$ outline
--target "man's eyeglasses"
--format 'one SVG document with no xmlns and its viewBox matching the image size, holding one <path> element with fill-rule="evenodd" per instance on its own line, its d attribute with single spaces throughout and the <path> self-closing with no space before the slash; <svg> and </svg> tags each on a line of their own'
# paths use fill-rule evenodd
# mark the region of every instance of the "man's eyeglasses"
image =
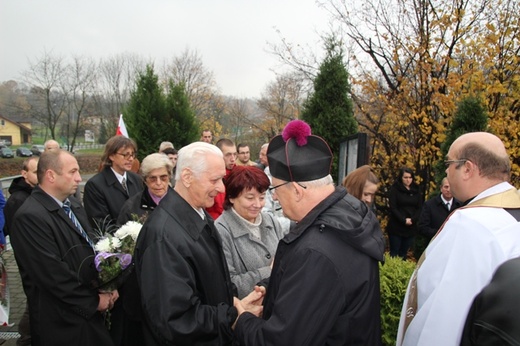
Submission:
<svg viewBox="0 0 520 346">
<path fill-rule="evenodd" d="M 169 175 L 165 174 L 166 175 L 156 176 L 148 176 L 146 177 L 146 181 L 150 183 L 156 182 L 159 180 L 163 182 L 168 182 L 169 178 Z"/>
<path fill-rule="evenodd" d="M 136 154 L 134 153 L 124 153 L 126 154 L 120 153 L 115 153 L 118 155 L 122 156 L 127 160 L 131 158 L 135 158 L 136 156 Z"/>
<path fill-rule="evenodd" d="M 288 181 L 287 182 L 279 184 L 280 185 L 273 186 L 268 188 L 269 191 L 272 192 L 273 192 L 278 188 L 287 184 L 291 183 L 292 182 Z M 307 187 L 297 182 L 295 183 L 297 184 L 304 189 L 308 188 Z"/>
<path fill-rule="evenodd" d="M 456 163 L 464 163 L 470 160 L 466 159 L 460 159 L 458 160 L 446 160 L 445 159 L 444 164 L 446 167 L 447 169 L 451 164 Z"/>
</svg>

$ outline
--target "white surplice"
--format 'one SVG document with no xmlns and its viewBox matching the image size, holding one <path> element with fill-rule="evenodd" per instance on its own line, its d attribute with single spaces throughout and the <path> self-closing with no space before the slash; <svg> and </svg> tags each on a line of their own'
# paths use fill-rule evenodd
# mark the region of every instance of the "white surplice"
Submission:
<svg viewBox="0 0 520 346">
<path fill-rule="evenodd" d="M 407 291 L 403 307 L 397 340 L 397 344 L 406 346 L 441 345 L 446 346 L 459 344 L 467 314 L 474 298 L 490 280 L 497 267 L 508 259 L 520 256 L 520 223 L 509 213 L 502 208 L 486 207 L 476 207 L 457 210 L 451 215 L 440 233 L 434 238 L 425 251 L 425 260 L 417 271 L 417 312 L 407 329 L 403 340 L 403 330 L 408 298 L 410 291 L 410 283 Z M 480 199 L 515 188 L 507 183 L 501 183 L 482 192 L 470 204 Z"/>
</svg>

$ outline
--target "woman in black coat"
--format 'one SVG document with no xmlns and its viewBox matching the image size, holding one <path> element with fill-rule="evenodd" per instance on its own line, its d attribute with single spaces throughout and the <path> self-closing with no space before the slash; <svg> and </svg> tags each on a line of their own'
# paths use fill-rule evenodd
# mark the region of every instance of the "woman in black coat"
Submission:
<svg viewBox="0 0 520 346">
<path fill-rule="evenodd" d="M 390 256 L 398 256 L 406 260 L 408 251 L 412 244 L 417 231 L 417 224 L 421 211 L 422 199 L 417 185 L 414 181 L 414 172 L 409 168 L 405 167 L 400 169 L 399 173 L 389 192 L 389 196 L 390 216 L 387 228 L 390 246 Z"/>
</svg>

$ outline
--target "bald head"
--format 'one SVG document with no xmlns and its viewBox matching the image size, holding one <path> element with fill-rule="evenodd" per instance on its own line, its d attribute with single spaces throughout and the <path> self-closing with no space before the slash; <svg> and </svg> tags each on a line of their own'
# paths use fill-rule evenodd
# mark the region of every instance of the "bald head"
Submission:
<svg viewBox="0 0 520 346">
<path fill-rule="evenodd" d="M 490 152 L 498 156 L 503 157 L 507 157 L 507 152 L 503 143 L 498 137 L 490 133 L 486 132 L 473 132 L 464 134 L 459 137 L 453 142 L 452 147 L 455 146 L 462 148 L 469 144 L 474 144 L 479 145 L 483 148 L 487 148 Z"/>
<path fill-rule="evenodd" d="M 495 180 L 505 181 L 509 180 L 510 171 L 511 167 L 509 158 L 503 142 L 495 135 L 485 132 L 474 132 L 462 135 L 454 141 L 449 150 L 460 159 L 467 159 L 476 165 L 479 168 L 480 176 Z"/>
<path fill-rule="evenodd" d="M 60 149 L 59 143 L 56 141 L 52 139 L 47 141 L 44 144 L 44 151 L 49 151 L 56 150 Z"/>
<path fill-rule="evenodd" d="M 446 170 L 453 194 L 457 198 L 463 201 L 475 196 L 486 189 L 501 182 L 508 181 L 510 174 L 511 166 L 509 158 L 503 142 L 496 136 L 492 134 L 484 132 L 474 132 L 465 134 L 456 139 L 451 146 L 448 153 L 447 160 L 451 161 Z"/>
</svg>

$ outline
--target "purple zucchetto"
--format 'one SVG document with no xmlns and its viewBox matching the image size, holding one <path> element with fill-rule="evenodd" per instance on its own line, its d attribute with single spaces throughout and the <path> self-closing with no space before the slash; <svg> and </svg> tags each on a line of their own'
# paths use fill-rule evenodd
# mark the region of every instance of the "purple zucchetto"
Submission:
<svg viewBox="0 0 520 346">
<path fill-rule="evenodd" d="M 327 143 L 320 137 L 312 135 L 310 126 L 305 122 L 301 120 L 293 120 L 286 125 L 281 135 L 274 137 L 269 144 L 267 152 L 270 174 L 275 178 L 286 181 L 310 181 L 322 178 L 330 174 L 330 170 L 332 162 L 332 153 Z"/>
</svg>

